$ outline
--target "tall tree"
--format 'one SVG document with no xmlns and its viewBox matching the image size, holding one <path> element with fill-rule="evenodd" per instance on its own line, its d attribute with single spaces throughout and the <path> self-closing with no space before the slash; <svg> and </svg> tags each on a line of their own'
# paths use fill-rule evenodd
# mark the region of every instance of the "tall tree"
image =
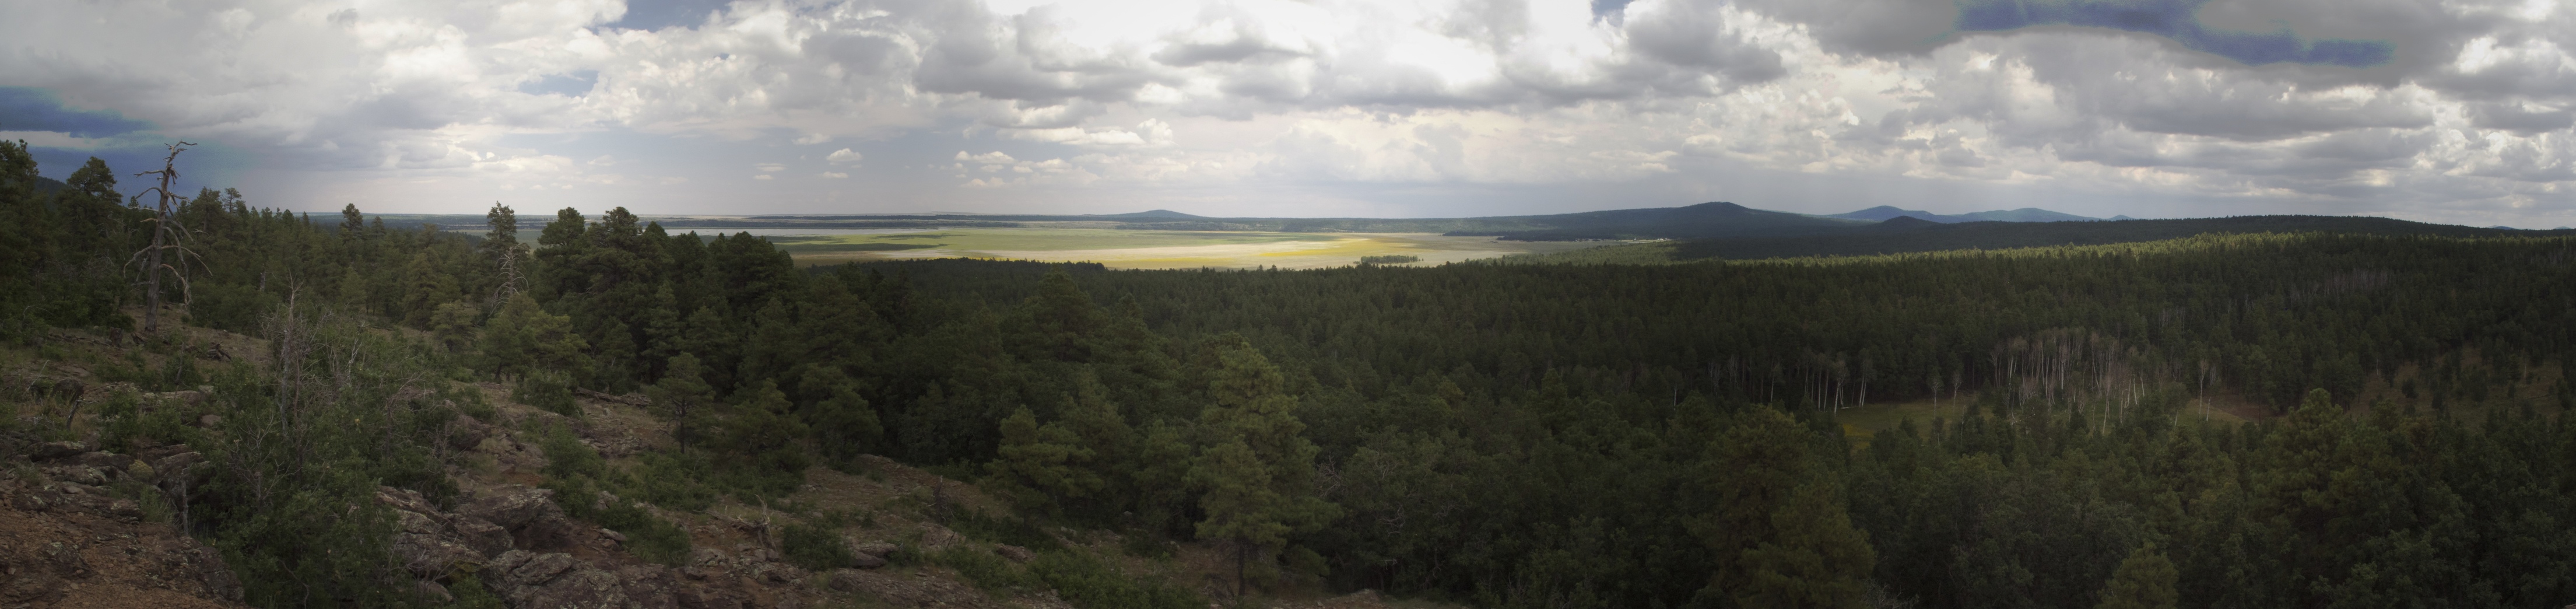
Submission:
<svg viewBox="0 0 2576 609">
<path fill-rule="evenodd" d="M 2177 607 L 2178 595 L 2175 587 L 2179 575 L 2174 564 L 2151 544 L 2140 546 L 2121 562 L 2100 593 L 2101 600 L 2096 609 L 2172 609 Z"/>
<path fill-rule="evenodd" d="M 1864 533 L 1852 526 L 1840 492 L 1830 483 L 1812 482 L 1799 486 L 1770 515 L 1770 538 L 1741 554 L 1742 571 L 1748 574 L 1743 587 L 1733 593 L 1738 606 L 1749 609 L 1805 609 L 1810 608 L 1859 609 L 1867 606 L 1868 581 L 1876 559 Z"/>
<path fill-rule="evenodd" d="M 529 296 L 521 294 L 512 297 L 487 323 L 484 335 L 484 353 L 494 372 L 505 377 L 523 375 L 540 370 L 576 374 L 586 369 L 588 346 L 577 333 L 572 332 L 570 317 L 547 313 Z"/>
<path fill-rule="evenodd" d="M 1239 594 L 1246 563 L 1257 555 L 1265 561 L 1287 544 L 1289 534 L 1318 530 L 1340 516 L 1340 507 L 1320 497 L 1313 461 L 1320 449 L 1302 435 L 1305 426 L 1295 415 L 1299 399 L 1285 392 L 1284 379 L 1278 369 L 1241 337 L 1229 335 L 1214 341 L 1214 369 L 1208 373 L 1208 394 L 1214 403 L 1202 412 L 1200 423 L 1211 439 L 1193 464 L 1190 478 L 1206 491 L 1200 504 L 1207 516 L 1196 528 L 1202 538 L 1227 540 L 1236 550 Z"/>
</svg>

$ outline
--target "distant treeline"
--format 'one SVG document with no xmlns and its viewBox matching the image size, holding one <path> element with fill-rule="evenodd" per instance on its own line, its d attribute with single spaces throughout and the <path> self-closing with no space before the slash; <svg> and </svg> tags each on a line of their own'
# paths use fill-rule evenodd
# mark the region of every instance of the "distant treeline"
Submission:
<svg viewBox="0 0 2576 609">
<path fill-rule="evenodd" d="M 1904 217 L 1839 233 L 1788 237 L 1753 237 L 1689 240 L 1677 244 L 1676 259 L 1752 259 L 1815 256 L 1846 256 L 1970 249 L 1998 249 L 2159 241 L 2212 233 L 2269 233 L 2324 232 L 2357 234 L 2468 237 L 2576 235 L 2574 230 L 2533 231 L 2430 224 L 2383 218 L 2346 216 L 2242 216 L 2238 217 L 2156 220 L 2037 222 L 1976 222 L 1941 224 Z"/>
</svg>

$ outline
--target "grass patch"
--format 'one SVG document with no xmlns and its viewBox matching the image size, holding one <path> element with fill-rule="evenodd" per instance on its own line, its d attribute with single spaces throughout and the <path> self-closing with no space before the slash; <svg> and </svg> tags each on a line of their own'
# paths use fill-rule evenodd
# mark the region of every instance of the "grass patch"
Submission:
<svg viewBox="0 0 2576 609">
<path fill-rule="evenodd" d="M 937 243 L 894 243 L 867 241 L 853 241 L 837 236 L 777 236 L 768 238 L 777 249 L 792 254 L 836 252 L 898 251 L 935 248 L 944 245 Z M 869 235 L 864 237 L 894 237 L 910 235 Z"/>
<path fill-rule="evenodd" d="M 1843 426 L 1845 435 L 1859 441 L 1865 441 L 1878 432 L 1895 429 L 1904 421 L 1912 419 L 1918 429 L 1928 430 L 1933 420 L 1939 418 L 1955 423 L 1963 416 L 1967 406 L 1974 398 L 1964 395 L 1959 398 L 1934 401 L 1930 400 L 1890 403 L 1880 403 L 1844 409 L 1835 413 L 1835 420 Z"/>
<path fill-rule="evenodd" d="M 986 542 L 1012 545 L 1038 551 L 1062 549 L 1062 545 L 1051 535 L 1024 519 L 1002 516 L 991 516 L 974 509 L 961 509 L 945 524 L 951 529 L 970 538 Z"/>
<path fill-rule="evenodd" d="M 1541 264 L 1586 265 L 1612 264 L 1625 265 L 1656 265 L 1676 263 L 1677 244 L 1668 240 L 1641 243 L 1593 244 L 1578 249 L 1510 255 L 1492 260 L 1496 264 Z"/>
</svg>

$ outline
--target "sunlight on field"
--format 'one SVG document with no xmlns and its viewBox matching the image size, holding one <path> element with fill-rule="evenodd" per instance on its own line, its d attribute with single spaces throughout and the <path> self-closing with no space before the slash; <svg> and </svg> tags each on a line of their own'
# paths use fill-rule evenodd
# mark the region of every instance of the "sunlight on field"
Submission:
<svg viewBox="0 0 2576 609">
<path fill-rule="evenodd" d="M 1491 237 L 1453 237 L 1422 233 L 1320 233 L 1141 231 L 1090 229 L 971 228 L 888 234 L 774 236 L 769 239 L 807 265 L 856 261 L 954 257 L 1100 263 L 1113 268 L 1139 269 L 1279 267 L 1287 270 L 1355 265 L 1361 257 L 1402 254 L 1421 258 L 1412 267 L 1517 254 L 1559 252 L 1600 245 L 1588 242 L 1537 242 L 1501 241 Z"/>
</svg>

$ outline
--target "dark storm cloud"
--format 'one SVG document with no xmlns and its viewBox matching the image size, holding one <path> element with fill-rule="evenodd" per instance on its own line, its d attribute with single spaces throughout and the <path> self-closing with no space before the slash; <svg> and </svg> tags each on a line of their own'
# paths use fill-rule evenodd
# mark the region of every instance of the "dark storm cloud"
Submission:
<svg viewBox="0 0 2576 609">
<path fill-rule="evenodd" d="M 2472 124 L 2480 128 L 2506 130 L 2525 135 L 2564 130 L 2576 125 L 2576 109 L 2532 110 L 2524 108 L 2519 104 L 2480 103 L 2469 105 Z"/>
<path fill-rule="evenodd" d="M 2006 31 L 2036 26 L 2063 25 L 2097 27 L 2152 34 L 2175 40 L 2188 48 L 2220 55 L 2252 66 L 2287 62 L 2357 67 L 2369 67 L 2389 62 L 2394 50 L 2387 41 L 2332 39 L 2303 41 L 2286 27 L 2272 33 L 2208 28 L 2202 25 L 2195 13 L 2210 0 L 1965 0 L 1960 7 L 1955 27 L 1962 31 Z"/>
<path fill-rule="evenodd" d="M 0 131 L 27 131 L 62 132 L 74 137 L 97 138 L 117 135 L 154 128 L 150 123 L 126 118 L 113 111 L 84 111 L 65 108 L 52 92 L 34 87 L 0 87 Z"/>
</svg>

